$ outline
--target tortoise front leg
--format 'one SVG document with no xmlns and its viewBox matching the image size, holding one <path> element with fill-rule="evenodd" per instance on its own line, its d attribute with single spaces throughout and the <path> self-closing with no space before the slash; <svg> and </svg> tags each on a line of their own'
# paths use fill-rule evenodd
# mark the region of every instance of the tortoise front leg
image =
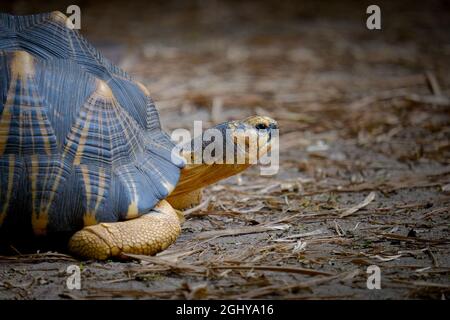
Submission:
<svg viewBox="0 0 450 320">
<path fill-rule="evenodd" d="M 125 253 L 152 255 L 162 251 L 175 242 L 181 231 L 180 222 L 176 212 L 167 201 L 163 200 L 151 211 L 147 214 L 131 220 L 121 222 L 107 223 L 102 223 L 84 228 L 73 235 L 69 242 L 69 251 L 74 254 L 83 258 L 90 259 L 105 260 L 109 258 L 119 258 Z"/>
</svg>

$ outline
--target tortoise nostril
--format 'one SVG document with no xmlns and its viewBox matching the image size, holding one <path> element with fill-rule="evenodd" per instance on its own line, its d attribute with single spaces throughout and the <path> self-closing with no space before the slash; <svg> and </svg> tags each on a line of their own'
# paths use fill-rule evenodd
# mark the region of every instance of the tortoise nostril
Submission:
<svg viewBox="0 0 450 320">
<path fill-rule="evenodd" d="M 255 128 L 259 130 L 263 130 L 268 128 L 266 124 L 262 123 L 259 123 L 255 125 Z"/>
</svg>

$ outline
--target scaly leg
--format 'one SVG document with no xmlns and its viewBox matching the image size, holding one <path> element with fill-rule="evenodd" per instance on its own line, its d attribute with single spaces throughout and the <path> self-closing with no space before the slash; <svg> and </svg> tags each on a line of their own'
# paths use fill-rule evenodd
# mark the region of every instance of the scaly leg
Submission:
<svg viewBox="0 0 450 320">
<path fill-rule="evenodd" d="M 125 253 L 149 255 L 153 255 L 165 249 L 175 242 L 181 231 L 180 222 L 176 212 L 167 201 L 163 200 L 151 211 L 147 214 L 131 220 L 121 222 L 107 223 L 102 223 L 84 228 L 73 235 L 69 242 L 69 251 L 74 254 L 83 258 L 90 259 L 105 260 L 109 258 L 119 258 Z"/>
</svg>

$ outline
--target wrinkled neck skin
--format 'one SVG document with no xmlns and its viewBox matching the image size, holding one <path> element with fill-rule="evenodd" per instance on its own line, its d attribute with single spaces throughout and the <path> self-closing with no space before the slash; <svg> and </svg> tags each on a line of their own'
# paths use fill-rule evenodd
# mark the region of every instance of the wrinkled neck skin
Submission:
<svg viewBox="0 0 450 320">
<path fill-rule="evenodd" d="M 251 166 L 244 150 L 236 144 L 233 136 L 223 140 L 222 150 L 222 154 L 217 153 L 217 158 L 222 157 L 222 163 L 204 163 L 202 155 L 205 150 L 209 145 L 209 150 L 213 149 L 211 144 L 220 143 L 209 139 L 204 138 L 202 134 L 191 141 L 184 150 L 183 155 L 187 161 L 186 167 L 182 169 L 180 179 L 175 189 L 169 196 L 173 198 L 197 190 L 237 174 L 243 171 Z M 227 128 L 229 133 L 235 134 L 236 122 L 226 122 L 213 127 L 222 133 L 222 137 L 227 137 Z M 256 145 L 255 147 L 258 152 L 258 158 L 270 149 L 269 143 L 266 143 L 267 146 L 260 148 Z M 226 164 L 226 150 L 231 150 L 234 160 L 232 164 Z M 236 163 L 238 153 L 244 153 L 245 162 L 241 164 Z M 202 159 L 202 163 L 195 163 L 194 160 L 196 155 Z"/>
<path fill-rule="evenodd" d="M 218 164 L 207 165 L 205 164 L 199 164 L 195 165 L 189 165 L 185 168 L 182 171 L 180 179 L 175 189 L 169 196 L 173 197 L 192 192 L 198 189 L 200 189 L 237 174 L 247 169 L 250 165 Z"/>
</svg>

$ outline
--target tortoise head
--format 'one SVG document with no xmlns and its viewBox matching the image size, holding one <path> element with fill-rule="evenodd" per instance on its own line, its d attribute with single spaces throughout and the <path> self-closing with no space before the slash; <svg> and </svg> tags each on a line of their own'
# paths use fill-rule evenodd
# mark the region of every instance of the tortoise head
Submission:
<svg viewBox="0 0 450 320">
<path fill-rule="evenodd" d="M 278 130 L 278 124 L 275 120 L 265 116 L 252 116 L 242 120 L 231 121 L 225 124 L 228 126 L 227 134 L 231 135 L 233 143 L 235 147 L 234 154 L 235 152 L 235 164 L 243 164 L 238 157 L 245 158 L 245 163 L 254 164 L 264 155 L 271 150 L 273 140 L 272 139 Z"/>
<path fill-rule="evenodd" d="M 187 143 L 182 153 L 187 160 L 187 164 L 181 173 L 181 177 L 175 189 L 169 196 L 173 198 L 183 195 L 239 173 L 246 169 L 250 166 L 258 163 L 272 148 L 274 137 L 278 136 L 278 125 L 276 121 L 268 117 L 262 116 L 253 116 L 240 120 L 236 120 L 222 123 L 214 127 L 207 130 Z"/>
<path fill-rule="evenodd" d="M 194 122 L 194 132 L 195 138 L 191 140 L 189 137 L 190 133 L 186 131 L 187 135 L 183 137 L 182 142 L 178 145 L 179 149 L 174 149 L 175 153 L 180 152 L 186 160 L 188 169 L 193 165 L 197 166 L 201 164 L 208 165 L 234 165 L 238 169 L 241 164 L 248 168 L 248 165 L 257 164 L 259 159 L 271 150 L 273 138 L 278 132 L 278 125 L 276 121 L 266 116 L 252 116 L 241 120 L 237 120 L 225 122 L 203 131 L 202 127 L 196 127 L 199 122 Z"/>
</svg>

